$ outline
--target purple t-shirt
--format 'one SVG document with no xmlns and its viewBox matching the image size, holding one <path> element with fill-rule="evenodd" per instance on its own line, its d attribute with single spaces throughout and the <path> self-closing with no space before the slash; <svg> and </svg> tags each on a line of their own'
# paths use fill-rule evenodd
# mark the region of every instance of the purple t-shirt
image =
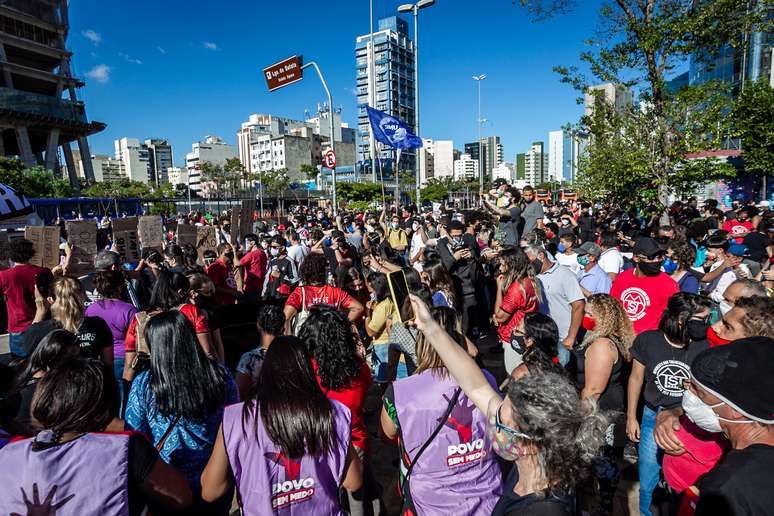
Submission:
<svg viewBox="0 0 774 516">
<path fill-rule="evenodd" d="M 89 305 L 85 311 L 85 315 L 90 316 L 96 316 L 102 318 L 108 325 L 113 336 L 114 348 L 114 358 L 123 358 L 125 355 L 125 337 L 130 323 L 137 312 L 136 308 L 131 304 L 118 299 L 100 299 Z"/>
</svg>

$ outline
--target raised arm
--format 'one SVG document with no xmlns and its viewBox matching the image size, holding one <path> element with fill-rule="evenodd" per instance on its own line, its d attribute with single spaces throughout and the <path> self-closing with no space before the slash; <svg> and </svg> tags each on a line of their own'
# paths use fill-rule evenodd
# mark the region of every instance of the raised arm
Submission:
<svg viewBox="0 0 774 516">
<path fill-rule="evenodd" d="M 493 398 L 501 399 L 499 393 L 494 390 L 487 380 L 479 367 L 463 348 L 459 346 L 431 316 L 427 307 L 422 300 L 412 294 L 410 298 L 415 317 L 416 326 L 435 349 L 449 372 L 455 379 L 464 392 L 474 403 L 481 412 L 486 414 L 490 403 Z"/>
</svg>

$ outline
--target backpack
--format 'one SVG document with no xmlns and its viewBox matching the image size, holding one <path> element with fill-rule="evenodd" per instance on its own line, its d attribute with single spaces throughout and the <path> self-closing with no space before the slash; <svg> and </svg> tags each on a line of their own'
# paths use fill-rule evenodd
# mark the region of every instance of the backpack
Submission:
<svg viewBox="0 0 774 516">
<path fill-rule="evenodd" d="M 138 312 L 134 315 L 137 321 L 136 330 L 136 344 L 135 348 L 136 354 L 134 359 L 130 366 L 133 369 L 139 369 L 142 365 L 147 363 L 150 359 L 150 350 L 144 334 L 148 321 L 153 317 L 163 312 L 157 309 L 149 312 L 145 311 Z"/>
<path fill-rule="evenodd" d="M 294 320 L 293 333 L 296 336 L 298 336 L 300 332 L 303 325 L 307 319 L 309 315 L 309 310 L 307 309 L 305 297 L 305 290 L 304 285 L 300 287 L 302 298 L 302 302 L 301 311 L 297 313 Z"/>
</svg>

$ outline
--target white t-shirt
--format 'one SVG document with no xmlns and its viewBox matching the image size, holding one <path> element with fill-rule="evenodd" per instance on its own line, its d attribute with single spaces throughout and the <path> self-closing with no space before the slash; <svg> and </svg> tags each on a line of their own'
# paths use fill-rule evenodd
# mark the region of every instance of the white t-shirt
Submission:
<svg viewBox="0 0 774 516">
<path fill-rule="evenodd" d="M 300 244 L 292 245 L 287 249 L 288 258 L 295 262 L 296 267 L 300 267 L 301 264 L 305 258 L 310 252 L 310 250 L 307 246 Z"/>
<path fill-rule="evenodd" d="M 598 261 L 599 267 L 605 272 L 619 274 L 622 270 L 624 262 L 623 257 L 619 251 L 614 248 L 610 248 L 602 253 Z"/>
<path fill-rule="evenodd" d="M 425 244 L 422 240 L 421 235 L 415 231 L 411 239 L 410 250 L 409 256 L 413 261 L 425 245 Z M 418 261 L 413 264 L 413 268 L 419 272 L 423 272 L 423 267 L 421 262 Z"/>
<path fill-rule="evenodd" d="M 575 274 L 580 270 L 580 265 L 577 260 L 578 254 L 573 252 L 572 254 L 568 255 L 564 253 L 557 253 L 555 256 L 556 260 L 559 264 L 568 268 Z"/>
</svg>

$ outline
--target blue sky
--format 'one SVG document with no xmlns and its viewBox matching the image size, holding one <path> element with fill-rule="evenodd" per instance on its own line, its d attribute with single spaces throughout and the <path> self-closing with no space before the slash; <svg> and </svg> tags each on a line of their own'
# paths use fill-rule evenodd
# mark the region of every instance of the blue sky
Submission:
<svg viewBox="0 0 774 516">
<path fill-rule="evenodd" d="M 293 53 L 318 62 L 328 81 L 335 106 L 342 106 L 344 121 L 356 127 L 354 46 L 356 36 L 369 32 L 368 0 L 231 1 L 167 0 L 78 0 L 71 2 L 68 46 L 74 53 L 73 72 L 87 81 L 80 93 L 90 118 L 107 123 L 107 130 L 90 138 L 92 153 L 113 153 L 113 140 L 125 136 L 141 138 L 162 137 L 173 143 L 176 164 L 181 164 L 192 143 L 211 133 L 235 144 L 237 128 L 252 113 L 267 113 L 300 119 L 305 109 L 314 110 L 324 99 L 323 87 L 311 73 L 301 82 L 269 94 L 259 70 Z M 477 136 L 474 74 L 488 74 L 482 86 L 482 116 L 488 120 L 482 132 L 501 136 L 506 161 L 513 161 L 517 152 L 524 152 L 534 140 L 548 141 L 548 132 L 580 117 L 583 108 L 575 103 L 577 92 L 560 82 L 552 66 L 577 64 L 583 40 L 591 36 L 597 20 L 597 0 L 582 2 L 582 9 L 546 22 L 533 23 L 525 10 L 509 0 L 437 0 L 436 5 L 420 13 L 420 97 L 422 137 L 453 140 L 458 149 Z M 401 1 L 374 0 L 375 17 L 392 15 Z"/>
</svg>

